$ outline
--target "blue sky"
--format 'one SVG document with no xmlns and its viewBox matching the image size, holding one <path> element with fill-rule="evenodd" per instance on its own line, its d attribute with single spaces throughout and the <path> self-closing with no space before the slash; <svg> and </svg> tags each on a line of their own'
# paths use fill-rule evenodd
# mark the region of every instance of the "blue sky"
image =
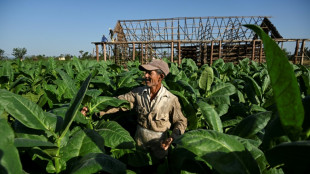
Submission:
<svg viewBox="0 0 310 174">
<path fill-rule="evenodd" d="M 272 16 L 271 21 L 277 28 L 281 35 L 285 38 L 310 38 L 310 0 L 262 0 L 258 1 L 246 0 L 158 0 L 130 0 L 119 0 L 115 1 L 99 0 L 53 0 L 49 1 L 45 0 L 0 0 L 0 49 L 4 50 L 6 56 L 13 57 L 11 55 L 13 48 L 20 48 L 24 47 L 28 50 L 27 55 L 36 55 L 43 54 L 47 56 L 58 56 L 61 54 L 69 54 L 78 56 L 80 50 L 87 51 L 92 53 L 94 46 L 91 42 L 100 41 L 102 34 L 108 35 L 108 29 L 113 28 L 118 20 L 160 18 L 183 17 L 228 16 Z M 310 47 L 309 42 L 306 46 Z"/>
</svg>

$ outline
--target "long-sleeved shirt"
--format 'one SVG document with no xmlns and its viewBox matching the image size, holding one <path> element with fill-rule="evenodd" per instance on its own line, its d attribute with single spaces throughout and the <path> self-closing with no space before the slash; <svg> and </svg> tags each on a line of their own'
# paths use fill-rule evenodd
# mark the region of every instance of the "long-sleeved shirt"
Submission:
<svg viewBox="0 0 310 174">
<path fill-rule="evenodd" d="M 162 85 L 155 98 L 151 102 L 150 97 L 150 90 L 148 86 L 140 87 L 136 88 L 129 92 L 123 95 L 118 96 L 118 98 L 126 100 L 130 102 L 131 109 L 135 109 L 138 115 L 137 120 L 138 123 L 141 127 L 158 132 L 165 132 L 173 126 L 173 130 L 171 136 L 172 138 L 176 138 L 178 135 L 183 134 L 187 126 L 187 120 L 182 113 L 180 104 L 177 97 L 170 92 Z"/>
</svg>

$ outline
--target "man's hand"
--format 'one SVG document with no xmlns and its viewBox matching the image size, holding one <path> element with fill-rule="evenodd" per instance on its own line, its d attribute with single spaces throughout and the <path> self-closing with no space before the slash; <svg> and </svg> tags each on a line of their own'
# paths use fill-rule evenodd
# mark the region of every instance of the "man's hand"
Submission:
<svg viewBox="0 0 310 174">
<path fill-rule="evenodd" d="M 87 107 L 83 107 L 81 111 L 81 112 L 85 117 L 88 111 L 88 108 Z"/>
<path fill-rule="evenodd" d="M 171 138 L 168 138 L 164 141 L 162 142 L 161 147 L 162 148 L 165 150 L 167 150 L 170 146 L 173 140 L 173 138 L 169 137 Z"/>
</svg>

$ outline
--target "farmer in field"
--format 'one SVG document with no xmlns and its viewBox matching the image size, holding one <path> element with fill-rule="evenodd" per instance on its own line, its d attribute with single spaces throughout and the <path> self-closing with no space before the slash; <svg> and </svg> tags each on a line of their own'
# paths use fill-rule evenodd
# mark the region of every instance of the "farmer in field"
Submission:
<svg viewBox="0 0 310 174">
<path fill-rule="evenodd" d="M 167 90 L 162 84 L 162 80 L 169 74 L 169 68 L 166 62 L 156 59 L 148 64 L 140 65 L 138 69 L 144 71 L 144 77 L 146 82 L 146 86 L 136 88 L 126 94 L 118 96 L 118 98 L 126 100 L 130 102 L 131 109 L 135 109 L 137 113 L 137 129 L 135 135 L 135 140 L 138 146 L 151 151 L 155 157 L 160 159 L 166 156 L 168 152 L 168 149 L 174 139 L 180 135 L 183 134 L 187 126 L 187 119 L 183 116 L 178 98 Z M 120 110 L 120 108 L 113 108 L 106 111 L 100 112 L 100 116 L 107 114 L 114 113 Z M 87 108 L 85 106 L 81 112 L 86 116 Z M 172 126 L 172 132 L 169 137 L 167 132 Z"/>
</svg>

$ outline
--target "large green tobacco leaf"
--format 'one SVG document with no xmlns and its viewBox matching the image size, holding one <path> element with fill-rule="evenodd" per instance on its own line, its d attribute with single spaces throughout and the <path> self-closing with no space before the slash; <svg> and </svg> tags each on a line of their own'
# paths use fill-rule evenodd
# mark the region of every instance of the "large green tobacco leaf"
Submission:
<svg viewBox="0 0 310 174">
<path fill-rule="evenodd" d="M 72 60 L 74 60 L 72 62 L 74 63 L 72 63 L 74 67 L 75 65 L 75 70 L 78 72 L 84 71 L 82 70 L 84 69 L 80 61 L 77 57 L 74 56 Z"/>
<path fill-rule="evenodd" d="M 271 84 L 273 91 L 274 96 L 282 125 L 289 137 L 293 139 L 298 139 L 299 135 L 302 130 L 302 126 L 304 118 L 304 110 L 302 105 L 300 92 L 294 72 L 292 67 L 287 58 L 285 54 L 279 47 L 260 27 L 253 25 L 244 25 L 256 32 L 263 41 L 265 54 L 266 54 L 267 67 L 270 78 Z"/>
<path fill-rule="evenodd" d="M 80 89 L 74 98 L 75 99 L 72 99 L 70 106 L 65 116 L 64 121 L 62 128 L 62 133 L 61 137 L 63 137 L 69 129 L 69 128 L 76 116 L 80 105 L 84 97 L 90 82 L 91 77 L 91 73 L 83 83 Z"/>
<path fill-rule="evenodd" d="M 233 134 L 241 137 L 247 138 L 253 135 L 254 135 L 264 128 L 266 128 L 265 127 L 270 119 L 272 112 L 259 112 L 261 113 L 254 114 L 247 117 L 242 120 L 235 128 L 233 132 Z"/>
<path fill-rule="evenodd" d="M 128 109 L 130 108 L 129 102 L 125 100 L 122 100 L 117 98 L 105 96 L 98 96 L 100 97 L 93 98 L 91 101 L 91 106 L 89 106 L 89 110 L 91 114 L 94 112 L 98 112 L 103 110 L 109 106 L 114 107 L 120 107 L 120 106 L 124 107 Z"/>
<path fill-rule="evenodd" d="M 211 67 L 206 67 L 202 72 L 198 82 L 199 83 L 199 87 L 204 90 L 207 91 L 209 91 L 211 87 L 211 83 L 212 84 L 214 79 L 213 70 Z"/>
<path fill-rule="evenodd" d="M 30 128 L 54 132 L 56 128 L 57 118 L 56 116 L 50 114 L 46 114 L 38 105 L 26 99 L 21 96 L 14 94 L 6 90 L 0 89 L 0 103 L 7 112 L 26 126 Z"/>
<path fill-rule="evenodd" d="M 74 133 L 72 137 L 70 138 L 65 146 L 60 149 L 60 153 L 61 159 L 62 160 L 66 162 L 71 159 L 71 165 L 74 157 L 82 157 L 90 153 L 105 153 L 104 146 L 104 141 L 102 137 L 96 132 L 93 130 L 79 130 L 78 132 Z"/>
<path fill-rule="evenodd" d="M 238 141 L 237 137 L 210 130 L 193 130 L 182 135 L 180 138 L 176 139 L 177 146 L 176 149 L 183 149 L 187 151 L 187 154 L 191 153 L 196 156 L 195 158 L 203 161 L 209 164 L 213 169 L 222 174 L 241 174 L 245 173 L 250 174 L 261 173 L 257 163 L 254 159 L 250 152 L 245 148 L 243 144 Z M 187 157 L 181 153 L 177 155 L 183 159 Z M 177 161 L 180 159 L 174 159 Z M 185 162 L 183 165 L 187 165 Z"/>
<path fill-rule="evenodd" d="M 230 104 L 230 100 L 229 96 L 236 93 L 236 89 L 235 86 L 230 83 L 218 83 L 212 87 L 211 91 L 208 95 L 206 99 L 206 100 L 211 102 L 211 103 L 216 105 L 225 104 Z"/>
<path fill-rule="evenodd" d="M 221 120 L 218 114 L 214 109 L 212 106 L 207 103 L 203 101 L 198 101 L 198 103 L 197 103 L 201 111 L 201 112 L 206 120 L 211 129 L 219 132 L 223 132 L 223 129 Z"/>
<path fill-rule="evenodd" d="M 104 171 L 104 172 L 116 174 L 120 173 L 126 173 L 126 165 L 120 161 L 117 160 L 113 158 L 108 155 L 100 153 L 90 153 L 82 158 L 82 159 L 75 164 L 73 169 L 71 173 L 78 174 L 93 173 L 97 173 L 100 171 Z"/>
<path fill-rule="evenodd" d="M 112 148 L 116 148 L 123 149 L 121 148 L 128 149 L 133 148 L 135 143 L 133 139 L 130 135 L 128 131 L 127 131 L 115 121 L 110 121 L 106 122 L 103 120 L 104 121 L 100 122 L 96 129 L 101 136 L 102 136 L 105 141 L 105 146 Z"/>
<path fill-rule="evenodd" d="M 17 174 L 21 174 L 22 172 L 22 167 L 17 148 L 14 145 L 14 133 L 7 122 L 6 119 L 0 119 L 0 128 L 1 126 L 0 133 L 1 137 L 0 146 L 0 173 L 7 174 L 5 173 Z"/>
<path fill-rule="evenodd" d="M 75 96 L 75 95 L 77 91 L 75 84 L 75 81 L 72 79 L 71 78 L 68 74 L 63 71 L 59 69 L 57 69 L 57 71 L 62 78 L 66 88 L 66 92 L 70 93 L 69 94 L 69 96 Z"/>
<path fill-rule="evenodd" d="M 268 161 L 272 167 L 280 165 L 282 165 L 283 170 L 287 173 L 308 173 L 310 170 L 309 163 L 310 165 L 310 141 L 299 141 L 297 142 L 287 143 L 283 143 L 274 147 L 266 152 L 266 157 Z"/>
</svg>

